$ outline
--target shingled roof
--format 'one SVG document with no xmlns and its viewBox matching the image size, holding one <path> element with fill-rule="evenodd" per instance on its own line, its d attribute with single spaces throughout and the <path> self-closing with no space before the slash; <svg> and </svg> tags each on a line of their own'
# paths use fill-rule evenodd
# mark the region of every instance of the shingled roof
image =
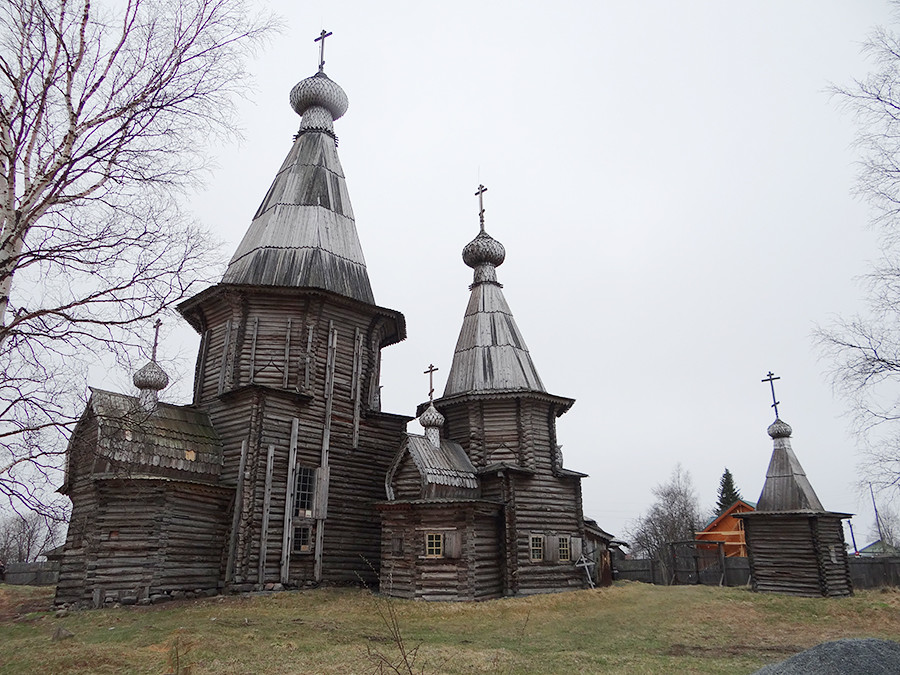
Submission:
<svg viewBox="0 0 900 675">
<path fill-rule="evenodd" d="M 469 303 L 466 310 L 443 396 L 447 397 L 467 393 L 483 393 L 503 391 L 523 391 L 546 392 L 533 363 L 527 347 L 503 294 L 502 287 L 497 281 L 495 268 L 505 260 L 505 250 L 499 242 L 483 231 L 463 249 L 463 261 L 475 270 Z"/>
<path fill-rule="evenodd" d="M 85 416 L 94 416 L 98 424 L 96 443 L 95 473 L 119 473 L 130 476 L 150 475 L 170 478 L 216 482 L 222 466 L 222 444 L 206 413 L 192 407 L 160 403 L 154 413 L 148 414 L 140 405 L 137 397 L 92 388 Z"/>
<path fill-rule="evenodd" d="M 303 118 L 300 132 L 223 276 L 222 283 L 318 288 L 330 291 L 370 304 L 375 302 L 357 232 L 344 174 L 339 159 L 332 124 L 346 110 L 347 100 L 343 90 L 323 73 L 319 73 L 298 83 L 292 92 L 291 101 L 294 108 Z"/>
<path fill-rule="evenodd" d="M 790 439 L 792 431 L 791 426 L 777 418 L 774 423 L 768 428 L 768 432 L 773 441 L 774 446 L 764 485 L 757 504 L 756 512 L 774 512 L 807 511 L 824 512 L 825 510 L 810 483 L 791 446 Z"/>
</svg>

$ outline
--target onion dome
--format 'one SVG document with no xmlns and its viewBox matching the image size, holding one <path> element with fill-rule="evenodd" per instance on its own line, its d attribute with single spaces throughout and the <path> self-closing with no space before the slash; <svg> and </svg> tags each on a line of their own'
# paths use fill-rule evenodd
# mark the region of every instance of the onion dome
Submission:
<svg viewBox="0 0 900 675">
<path fill-rule="evenodd" d="M 792 427 L 778 418 L 768 427 L 767 432 L 770 437 L 774 439 L 781 438 L 789 438 L 792 433 Z"/>
<path fill-rule="evenodd" d="M 502 244 L 482 230 L 475 238 L 465 246 L 462 252 L 462 257 L 465 264 L 475 270 L 474 283 L 487 282 L 497 282 L 495 268 L 503 263 L 505 259 L 505 250 Z"/>
<path fill-rule="evenodd" d="M 444 417 L 430 402 L 429 406 L 418 419 L 420 423 L 425 429 L 425 436 L 433 447 L 440 449 L 441 445 L 440 434 L 440 430 L 445 421 Z"/>
<path fill-rule="evenodd" d="M 295 112 L 303 118 L 300 129 L 301 133 L 308 130 L 324 131 L 333 135 L 333 121 L 338 119 L 346 113 L 349 105 L 347 95 L 339 85 L 326 76 L 324 72 L 320 71 L 314 75 L 303 80 L 296 84 L 290 93 L 290 103 Z"/>
<path fill-rule="evenodd" d="M 427 429 L 431 427 L 442 427 L 445 421 L 445 418 L 431 403 L 418 419 L 419 423 L 425 428 Z"/>
<path fill-rule="evenodd" d="M 166 387 L 169 383 L 169 378 L 166 372 L 153 360 L 151 360 L 133 375 L 133 384 L 140 390 L 147 390 L 158 391 Z"/>
<path fill-rule="evenodd" d="M 166 387 L 169 383 L 169 378 L 165 371 L 161 368 L 154 358 L 145 365 L 133 375 L 133 383 L 140 391 L 139 400 L 141 408 L 148 414 L 153 414 L 158 408 L 158 391 Z"/>
</svg>

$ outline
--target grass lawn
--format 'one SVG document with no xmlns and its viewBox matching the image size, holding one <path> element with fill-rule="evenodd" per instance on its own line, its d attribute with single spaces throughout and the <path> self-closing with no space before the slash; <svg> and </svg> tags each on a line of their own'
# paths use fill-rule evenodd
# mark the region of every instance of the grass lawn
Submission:
<svg viewBox="0 0 900 675">
<path fill-rule="evenodd" d="M 433 603 L 387 600 L 358 589 L 323 589 L 267 595 L 204 599 L 163 605 L 77 612 L 59 619 L 49 610 L 52 589 L 0 585 L 0 673 L 145 673 L 190 675 L 256 673 L 331 673 L 338 674 L 396 672 L 387 667 L 379 671 L 379 658 L 397 664 L 400 651 L 390 632 L 391 614 L 395 615 L 405 649 L 417 649 L 414 672 L 434 674 L 513 673 L 748 673 L 821 642 L 844 637 L 875 637 L 900 641 L 900 590 L 862 591 L 847 599 L 811 599 L 759 594 L 740 589 L 705 587 L 663 587 L 620 581 L 613 588 L 467 604 Z M 74 635 L 61 641 L 52 639 L 60 627 Z"/>
</svg>

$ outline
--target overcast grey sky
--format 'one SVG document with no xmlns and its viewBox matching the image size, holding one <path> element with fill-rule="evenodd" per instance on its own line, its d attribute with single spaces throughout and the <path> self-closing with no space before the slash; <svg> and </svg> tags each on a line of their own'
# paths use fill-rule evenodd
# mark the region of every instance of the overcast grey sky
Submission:
<svg viewBox="0 0 900 675">
<path fill-rule="evenodd" d="M 584 513 L 618 536 L 652 502 L 651 487 L 667 478 L 678 461 L 691 473 L 705 507 L 714 505 L 719 477 L 727 465 L 747 499 L 758 498 L 772 448 L 765 428 L 773 420 L 768 386 L 759 382 L 770 368 L 777 373 L 781 416 L 794 427 L 793 446 L 825 508 L 861 514 L 854 520 L 860 546 L 869 541 L 872 508 L 856 490 L 856 445 L 809 337 L 816 324 L 864 309 L 864 290 L 856 279 L 876 255 L 875 236 L 867 227 L 868 208 L 850 195 L 854 177 L 853 122 L 826 93 L 829 83 L 847 83 L 869 71 L 859 46 L 872 26 L 892 20 L 885 0 L 782 2 L 414 2 L 331 1 L 327 3 L 272 2 L 287 28 L 252 65 L 256 88 L 239 108 L 245 138 L 239 145 L 214 149 L 217 166 L 191 208 L 225 242 L 226 257 L 232 254 L 287 152 L 300 121 L 287 104 L 290 87 L 317 70 L 315 38 L 323 27 L 335 33 L 327 42 L 325 72 L 347 91 L 351 108 L 336 124 L 339 148 L 377 303 L 406 314 L 409 339 L 384 351 L 382 377 L 384 410 L 411 415 L 427 394 L 427 364 L 438 365 L 436 388 L 442 390 L 468 296 L 471 270 L 462 264 L 460 250 L 478 231 L 476 185 L 485 183 L 486 228 L 508 251 L 498 277 L 548 391 L 577 401 L 557 425 L 567 467 L 591 474 L 584 482 Z M 197 344 L 189 332 L 170 329 L 164 349 L 194 352 Z M 163 398 L 183 403 L 190 388 L 183 383 Z"/>
</svg>

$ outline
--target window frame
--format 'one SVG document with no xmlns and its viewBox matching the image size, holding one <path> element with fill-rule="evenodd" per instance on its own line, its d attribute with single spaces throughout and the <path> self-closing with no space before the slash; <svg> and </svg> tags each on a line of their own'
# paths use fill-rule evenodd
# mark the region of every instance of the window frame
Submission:
<svg viewBox="0 0 900 675">
<path fill-rule="evenodd" d="M 294 525 L 291 549 L 291 554 L 304 555 L 312 554 L 312 528 L 308 525 Z M 300 535 L 305 533 L 305 537 Z M 305 545 L 302 543 L 305 539 Z"/>
<path fill-rule="evenodd" d="M 546 557 L 545 544 L 545 536 L 542 534 L 535 534 L 533 533 L 529 535 L 529 562 L 536 563 L 544 562 Z"/>
<path fill-rule="evenodd" d="M 568 535 L 560 535 L 558 539 L 558 562 L 565 563 L 572 562 L 572 556 L 571 537 Z"/>
<path fill-rule="evenodd" d="M 295 485 L 293 515 L 296 518 L 312 518 L 315 498 L 316 468 L 302 465 L 297 465 L 296 470 L 296 481 Z"/>
<path fill-rule="evenodd" d="M 437 531 L 425 531 L 425 557 L 435 559 L 444 557 L 445 544 L 444 539 L 444 533 Z"/>
</svg>

